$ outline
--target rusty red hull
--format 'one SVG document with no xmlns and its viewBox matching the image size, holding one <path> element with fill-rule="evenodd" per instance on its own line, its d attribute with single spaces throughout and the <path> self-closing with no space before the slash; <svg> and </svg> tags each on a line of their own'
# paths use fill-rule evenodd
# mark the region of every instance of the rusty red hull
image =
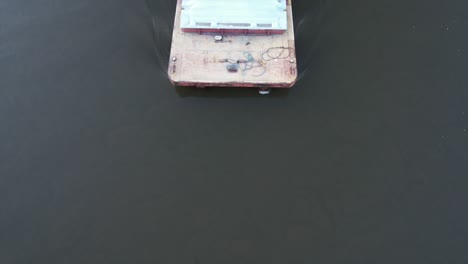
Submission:
<svg viewBox="0 0 468 264">
<path fill-rule="evenodd" d="M 226 35 L 224 34 L 233 35 L 260 35 L 262 36 L 267 35 L 282 34 L 286 32 L 285 30 L 261 30 L 233 29 L 204 29 L 184 28 L 186 29 L 182 29 L 182 31 L 187 33 L 208 34 L 215 34 Z"/>
<path fill-rule="evenodd" d="M 203 88 L 206 87 L 230 87 L 251 88 L 290 88 L 294 86 L 295 82 L 291 83 L 243 83 L 239 82 L 225 83 L 221 82 L 217 83 L 189 82 L 174 82 L 170 81 L 174 86 L 195 87 Z"/>
</svg>

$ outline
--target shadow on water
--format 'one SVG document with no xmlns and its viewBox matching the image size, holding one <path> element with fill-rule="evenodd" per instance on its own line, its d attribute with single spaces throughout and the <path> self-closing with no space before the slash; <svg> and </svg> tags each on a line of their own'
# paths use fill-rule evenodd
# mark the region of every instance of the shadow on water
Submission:
<svg viewBox="0 0 468 264">
<path fill-rule="evenodd" d="M 330 5 L 330 0 L 294 0 L 293 7 L 296 53 L 298 60 L 298 79 L 296 85 L 300 85 L 303 78 L 308 75 L 313 75 L 314 68 L 319 66 L 313 63 L 320 49 L 321 29 L 325 18 Z M 170 0 L 145 0 L 151 18 L 155 57 L 160 75 L 167 76 L 167 64 L 169 60 L 172 36 L 173 25 L 175 16 L 176 1 Z M 257 89 L 221 88 L 208 88 L 202 89 L 187 87 L 176 87 L 177 94 L 182 97 L 212 97 L 216 98 L 231 97 L 252 97 L 258 95 Z M 290 89 L 275 89 L 268 97 L 287 97 Z"/>
<path fill-rule="evenodd" d="M 181 97 L 196 97 L 219 98 L 248 97 L 276 98 L 287 97 L 289 93 L 290 89 L 273 89 L 270 94 L 266 96 L 259 94 L 257 88 L 244 88 L 222 87 L 209 87 L 205 88 L 183 87 L 175 87 L 177 94 Z"/>
</svg>

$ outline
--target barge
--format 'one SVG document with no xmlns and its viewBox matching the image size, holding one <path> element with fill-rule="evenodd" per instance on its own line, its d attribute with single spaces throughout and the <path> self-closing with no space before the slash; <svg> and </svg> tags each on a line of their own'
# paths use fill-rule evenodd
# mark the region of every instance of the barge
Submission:
<svg viewBox="0 0 468 264">
<path fill-rule="evenodd" d="M 292 10 L 291 0 L 177 0 L 177 4 L 168 69 L 168 75 L 172 84 L 176 86 L 211 87 L 251 87 L 258 88 L 261 94 L 268 94 L 271 88 L 290 88 L 295 84 L 297 77 L 297 66 L 295 50 Z"/>
</svg>

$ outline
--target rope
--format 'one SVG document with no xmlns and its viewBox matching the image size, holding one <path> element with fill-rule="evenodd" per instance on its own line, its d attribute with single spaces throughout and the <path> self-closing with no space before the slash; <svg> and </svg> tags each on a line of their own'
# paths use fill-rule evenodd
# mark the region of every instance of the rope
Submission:
<svg viewBox="0 0 468 264">
<path fill-rule="evenodd" d="M 290 57 L 293 51 L 293 49 L 294 48 L 281 46 L 282 47 L 272 47 L 268 48 L 265 52 L 262 53 L 262 59 L 265 61 L 269 61 L 277 59 L 286 59 Z"/>
<path fill-rule="evenodd" d="M 224 63 L 228 63 L 230 64 L 226 67 L 228 71 L 233 72 L 237 71 L 240 67 L 240 64 L 243 64 L 242 71 L 243 75 L 255 68 L 263 68 L 262 72 L 256 75 L 252 74 L 252 76 L 256 77 L 260 77 L 266 73 L 266 68 L 264 62 L 255 60 L 253 56 L 250 52 L 244 51 L 243 54 L 246 59 L 231 59 L 229 58 L 218 61 Z"/>
</svg>

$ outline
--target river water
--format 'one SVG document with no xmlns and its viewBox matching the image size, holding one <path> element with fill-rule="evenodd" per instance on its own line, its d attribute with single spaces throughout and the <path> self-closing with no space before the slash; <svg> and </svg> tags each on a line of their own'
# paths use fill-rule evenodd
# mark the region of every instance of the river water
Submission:
<svg viewBox="0 0 468 264">
<path fill-rule="evenodd" d="M 253 90 L 223 88 L 200 90 L 173 88 L 165 77 L 176 2 L 165 0 L 82 0 L 42 1 L 2 0 L 0 9 L 0 263 L 156 263 L 160 264 L 323 263 L 467 263 L 468 213 L 467 207 L 468 97 L 467 57 L 468 37 L 467 2 L 463 0 L 383 0 L 379 1 L 293 0 L 300 80 L 293 89 L 261 97 Z"/>
</svg>

